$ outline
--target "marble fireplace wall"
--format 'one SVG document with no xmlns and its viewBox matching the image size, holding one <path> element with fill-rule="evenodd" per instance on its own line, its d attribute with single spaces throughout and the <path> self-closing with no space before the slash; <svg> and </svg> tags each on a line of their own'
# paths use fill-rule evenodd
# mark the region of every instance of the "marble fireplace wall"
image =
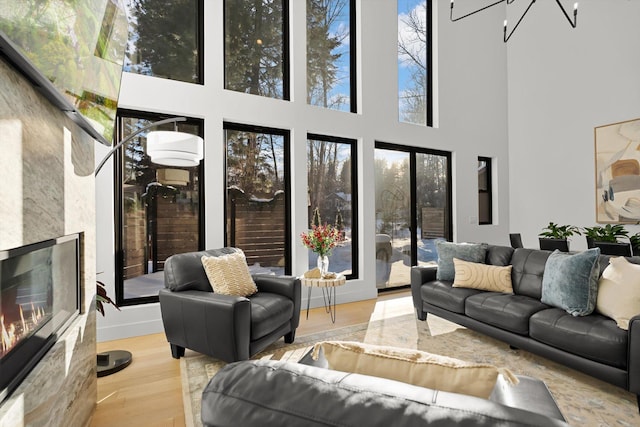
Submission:
<svg viewBox="0 0 640 427">
<path fill-rule="evenodd" d="M 81 272 L 82 300 L 81 314 L 62 335 L 36 366 L 6 400 L 0 404 L 0 426 L 87 426 L 96 404 L 97 389 L 96 368 L 96 326 L 95 311 L 91 306 L 95 293 L 95 186 L 93 174 L 95 142 L 33 88 L 31 84 L 0 58 L 0 191 L 0 249 L 8 249 L 76 232 L 84 232 Z"/>
</svg>

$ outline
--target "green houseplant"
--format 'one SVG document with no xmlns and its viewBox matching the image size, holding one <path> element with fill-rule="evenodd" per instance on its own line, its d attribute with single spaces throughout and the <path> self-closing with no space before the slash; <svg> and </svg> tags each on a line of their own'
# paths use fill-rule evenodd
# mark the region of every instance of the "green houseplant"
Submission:
<svg viewBox="0 0 640 427">
<path fill-rule="evenodd" d="M 584 233 L 587 240 L 587 244 L 588 248 L 600 247 L 603 254 L 618 255 L 629 255 L 629 244 L 633 245 L 627 231 L 622 224 L 607 224 L 604 226 L 596 226 L 583 228 Z M 625 239 L 629 239 L 629 243 L 626 242 Z"/>
<path fill-rule="evenodd" d="M 561 225 L 551 222 L 548 224 L 539 235 L 539 240 L 540 248 L 546 250 L 553 250 L 557 249 L 561 251 L 568 252 L 569 250 L 569 237 L 576 235 L 580 235 L 581 231 L 578 227 L 571 225 Z"/>
<path fill-rule="evenodd" d="M 581 231 L 578 227 L 570 225 L 560 225 L 550 222 L 547 227 L 543 228 L 543 231 L 539 235 L 539 237 L 553 239 L 567 239 L 574 235 L 581 235 Z"/>
</svg>

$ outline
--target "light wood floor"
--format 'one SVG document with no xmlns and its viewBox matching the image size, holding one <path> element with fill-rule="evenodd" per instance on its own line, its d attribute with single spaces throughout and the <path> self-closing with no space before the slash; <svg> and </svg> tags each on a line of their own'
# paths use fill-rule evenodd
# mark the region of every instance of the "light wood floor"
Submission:
<svg viewBox="0 0 640 427">
<path fill-rule="evenodd" d="M 90 424 L 91 427 L 122 427 L 133 426 L 140 427 L 185 426 L 179 361 L 171 357 L 169 346 L 163 333 L 99 343 L 98 352 L 121 349 L 131 351 L 134 357 L 131 365 L 124 370 L 106 377 L 98 378 L 98 404 Z M 361 323 L 368 322 L 374 310 L 376 299 L 338 305 L 336 323 L 332 324 L 329 316 L 323 307 L 309 310 L 309 319 L 306 319 L 306 309 L 301 311 L 301 322 L 295 335 L 299 336 Z M 411 294 L 408 290 L 383 293 L 377 300 L 400 298 Z"/>
</svg>

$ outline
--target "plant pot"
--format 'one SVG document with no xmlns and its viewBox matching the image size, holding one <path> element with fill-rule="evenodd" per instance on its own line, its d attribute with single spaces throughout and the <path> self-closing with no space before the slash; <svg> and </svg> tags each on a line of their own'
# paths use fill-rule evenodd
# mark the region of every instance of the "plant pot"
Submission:
<svg viewBox="0 0 640 427">
<path fill-rule="evenodd" d="M 557 249 L 562 252 L 569 252 L 569 243 L 567 239 L 542 238 L 539 238 L 539 245 L 541 250 L 546 250 L 553 251 Z"/>
<path fill-rule="evenodd" d="M 610 242 L 594 241 L 594 247 L 600 248 L 602 254 L 608 255 L 625 256 L 632 256 L 632 249 L 630 243 Z"/>
</svg>

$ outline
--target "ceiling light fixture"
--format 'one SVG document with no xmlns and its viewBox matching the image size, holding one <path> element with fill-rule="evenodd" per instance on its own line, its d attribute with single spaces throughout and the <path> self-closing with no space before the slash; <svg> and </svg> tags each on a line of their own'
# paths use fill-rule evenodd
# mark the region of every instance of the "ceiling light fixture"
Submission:
<svg viewBox="0 0 640 427">
<path fill-rule="evenodd" d="M 512 4 L 516 0 L 499 0 L 481 8 L 456 18 L 453 18 L 454 0 L 451 0 L 450 5 L 450 19 L 452 23 L 485 10 L 496 5 L 506 2 L 507 5 Z M 536 1 L 537 0 L 531 0 L 531 1 L 510 32 L 508 33 L 507 19 L 504 21 L 503 40 L 506 43 L 520 24 L 524 17 L 529 11 Z M 561 5 L 560 0 L 556 0 L 557 5 L 559 6 L 570 25 L 576 29 L 577 22 L 578 2 L 574 3 L 573 12 L 573 20 L 572 20 L 562 4 Z"/>
</svg>

